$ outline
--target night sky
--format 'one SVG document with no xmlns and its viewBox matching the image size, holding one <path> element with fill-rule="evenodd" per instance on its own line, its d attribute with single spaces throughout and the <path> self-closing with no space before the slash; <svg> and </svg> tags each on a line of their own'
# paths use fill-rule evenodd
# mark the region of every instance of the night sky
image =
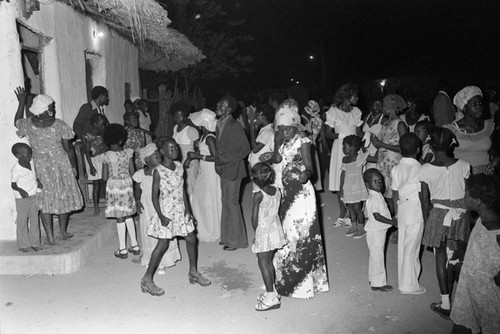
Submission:
<svg viewBox="0 0 500 334">
<path fill-rule="evenodd" d="M 469 0 L 266 0 L 219 0 L 226 8 L 229 16 L 236 20 L 243 19 L 245 23 L 231 28 L 234 32 L 253 36 L 254 40 L 238 46 L 242 53 L 253 56 L 252 74 L 236 80 L 223 80 L 218 84 L 256 91 L 285 87 L 291 84 L 291 78 L 306 86 L 327 86 L 331 89 L 347 81 L 361 82 L 395 75 L 418 74 L 455 73 L 460 72 L 499 77 L 500 69 L 500 0 L 473 1 Z"/>
</svg>

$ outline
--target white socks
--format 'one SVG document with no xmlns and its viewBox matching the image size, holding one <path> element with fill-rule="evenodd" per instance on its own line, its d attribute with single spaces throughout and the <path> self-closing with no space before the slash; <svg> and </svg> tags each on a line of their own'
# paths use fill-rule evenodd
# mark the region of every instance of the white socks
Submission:
<svg viewBox="0 0 500 334">
<path fill-rule="evenodd" d="M 449 294 L 444 294 L 446 295 L 441 295 L 441 308 L 448 310 L 451 308 L 450 299 Z"/>
<path fill-rule="evenodd" d="M 138 243 L 136 237 L 135 225 L 134 222 L 132 218 L 127 218 L 125 221 L 126 226 L 131 240 L 131 244 L 133 247 L 138 245 Z"/>
<path fill-rule="evenodd" d="M 121 250 L 126 249 L 126 227 L 125 223 L 117 223 L 117 227 L 119 242 L 119 249 Z"/>
</svg>

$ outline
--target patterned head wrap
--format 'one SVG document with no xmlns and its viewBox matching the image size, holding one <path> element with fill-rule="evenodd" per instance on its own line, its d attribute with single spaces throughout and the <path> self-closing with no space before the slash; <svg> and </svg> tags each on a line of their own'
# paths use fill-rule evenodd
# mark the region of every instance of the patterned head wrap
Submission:
<svg viewBox="0 0 500 334">
<path fill-rule="evenodd" d="M 43 114 L 54 101 L 50 96 L 43 94 L 38 94 L 33 100 L 32 106 L 29 109 L 32 114 L 37 115 Z"/>
<path fill-rule="evenodd" d="M 205 127 L 208 131 L 213 132 L 216 130 L 216 125 L 217 121 L 216 118 L 216 114 L 212 111 L 206 108 L 205 108 L 200 111 L 193 113 L 189 116 L 189 118 L 193 123 L 193 124 L 197 126 L 201 126 Z"/>
<path fill-rule="evenodd" d="M 306 112 L 307 113 L 312 116 L 316 115 L 320 112 L 320 108 L 319 104 L 315 101 L 314 100 L 310 100 L 308 103 L 308 104 L 304 109 Z"/>
<path fill-rule="evenodd" d="M 291 99 L 287 99 L 280 104 L 276 113 L 275 118 L 275 126 L 293 126 L 298 127 L 300 123 L 300 118 L 298 110 L 298 106 L 295 100 Z"/>
<path fill-rule="evenodd" d="M 467 86 L 461 90 L 454 96 L 453 101 L 454 105 L 461 111 L 463 110 L 470 99 L 475 96 L 479 96 L 483 97 L 482 92 L 479 87 L 473 86 Z"/>
<path fill-rule="evenodd" d="M 384 97 L 383 101 L 383 105 L 386 109 L 395 111 L 399 113 L 400 111 L 404 110 L 407 106 L 407 104 L 404 99 L 400 96 L 396 94 L 389 94 Z"/>
<path fill-rule="evenodd" d="M 157 146 L 155 143 L 151 143 L 146 146 L 140 149 L 139 153 L 140 159 L 140 160 L 144 165 L 146 164 L 145 159 L 150 156 L 157 150 L 158 150 Z"/>
</svg>

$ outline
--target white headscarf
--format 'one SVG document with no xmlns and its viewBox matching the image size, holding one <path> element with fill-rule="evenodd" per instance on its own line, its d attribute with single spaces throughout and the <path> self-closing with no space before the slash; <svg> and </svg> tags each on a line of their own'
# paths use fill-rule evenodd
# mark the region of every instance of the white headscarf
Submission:
<svg viewBox="0 0 500 334">
<path fill-rule="evenodd" d="M 134 103 L 135 102 L 137 102 L 135 101 L 142 99 L 138 96 L 134 96 L 129 99 Z"/>
<path fill-rule="evenodd" d="M 150 156 L 157 150 L 158 150 L 157 146 L 155 143 L 151 143 L 146 146 L 140 149 L 139 154 L 140 161 L 144 164 L 146 164 L 145 159 Z"/>
<path fill-rule="evenodd" d="M 189 116 L 189 118 L 193 123 L 193 124 L 197 126 L 201 126 L 205 127 L 208 131 L 213 132 L 216 130 L 216 125 L 217 121 L 216 118 L 216 114 L 212 111 L 206 108 L 205 108 L 200 111 L 193 113 Z"/>
<path fill-rule="evenodd" d="M 275 116 L 275 126 L 299 126 L 300 122 L 300 118 L 298 110 L 298 106 L 296 102 L 292 99 L 288 99 L 284 101 L 279 106 Z"/>
<path fill-rule="evenodd" d="M 32 106 L 29 109 L 31 113 L 35 115 L 39 115 L 43 113 L 48 110 L 48 108 L 54 101 L 50 96 L 43 94 L 38 94 L 33 100 Z"/>
<path fill-rule="evenodd" d="M 467 86 L 461 90 L 454 96 L 453 101 L 454 105 L 461 111 L 463 110 L 470 99 L 475 96 L 479 96 L 483 97 L 482 92 L 479 87 L 473 86 Z"/>
</svg>

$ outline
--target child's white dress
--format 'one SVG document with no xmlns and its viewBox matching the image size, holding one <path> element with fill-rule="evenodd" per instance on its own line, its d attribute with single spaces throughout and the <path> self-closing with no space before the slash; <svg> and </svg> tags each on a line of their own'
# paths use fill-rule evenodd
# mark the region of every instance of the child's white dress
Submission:
<svg viewBox="0 0 500 334">
<path fill-rule="evenodd" d="M 258 225 L 255 234 L 255 239 L 252 246 L 252 252 L 257 253 L 266 252 L 281 248 L 286 244 L 286 241 L 281 223 L 278 214 L 281 197 L 280 191 L 277 187 L 275 195 L 269 195 L 265 192 L 261 190 L 256 190 L 262 192 L 263 198 L 259 206 Z"/>
<path fill-rule="evenodd" d="M 183 190 L 184 184 L 183 174 L 184 172 L 181 162 L 175 161 L 175 170 L 171 170 L 162 165 L 156 167 L 160 177 L 160 195 L 159 200 L 162 214 L 172 221 L 167 226 L 163 226 L 160 219 L 155 210 L 152 218 L 147 230 L 147 234 L 155 238 L 162 239 L 171 239 L 177 236 L 183 237 L 194 231 L 195 227 L 192 219 L 187 219 L 185 215 L 184 194 Z"/>
</svg>

